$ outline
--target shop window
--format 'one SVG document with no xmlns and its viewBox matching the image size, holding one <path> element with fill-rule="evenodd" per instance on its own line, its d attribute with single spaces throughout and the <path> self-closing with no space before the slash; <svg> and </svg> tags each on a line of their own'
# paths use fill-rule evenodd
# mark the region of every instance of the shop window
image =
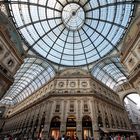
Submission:
<svg viewBox="0 0 140 140">
<path fill-rule="evenodd" d="M 87 137 L 90 138 L 93 136 L 92 129 L 92 122 L 90 117 L 88 116 L 84 116 L 82 120 L 82 127 L 83 133 L 82 131 L 83 136 L 83 140 L 87 140 Z"/>
<path fill-rule="evenodd" d="M 60 110 L 60 105 L 58 103 L 56 106 L 55 112 L 59 112 Z"/>
</svg>

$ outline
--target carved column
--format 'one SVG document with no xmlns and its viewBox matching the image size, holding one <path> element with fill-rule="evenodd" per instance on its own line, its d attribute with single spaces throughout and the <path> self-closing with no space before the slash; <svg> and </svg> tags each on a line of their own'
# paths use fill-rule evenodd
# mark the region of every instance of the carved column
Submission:
<svg viewBox="0 0 140 140">
<path fill-rule="evenodd" d="M 48 103 L 46 105 L 46 111 L 45 109 L 46 113 L 45 121 L 44 130 L 42 134 L 42 138 L 43 140 L 47 140 L 49 137 L 49 133 L 51 118 L 49 117 L 51 117 L 52 103 L 53 102 L 48 101 Z"/>
<path fill-rule="evenodd" d="M 61 136 L 64 135 L 65 135 L 66 131 L 66 120 L 68 119 L 66 119 L 67 105 L 67 101 L 64 100 L 62 106 L 62 115 L 61 113 L 62 117 L 61 116 L 62 120 L 61 118 L 61 123 L 60 130 Z"/>
<path fill-rule="evenodd" d="M 98 119 L 97 121 L 98 114 L 97 101 L 94 100 L 92 104 L 93 109 L 92 107 L 93 113 L 93 122 L 92 120 L 93 125 L 92 123 L 93 129 L 93 133 L 94 131 L 93 135 L 95 140 L 98 140 L 99 138 L 100 133 L 99 135 Z"/>
<path fill-rule="evenodd" d="M 82 117 L 81 113 L 82 109 L 81 101 L 79 100 L 78 99 L 77 106 L 77 113 L 78 111 L 77 115 L 77 119 L 76 130 L 77 136 L 79 139 L 80 140 L 82 139 Z"/>
</svg>

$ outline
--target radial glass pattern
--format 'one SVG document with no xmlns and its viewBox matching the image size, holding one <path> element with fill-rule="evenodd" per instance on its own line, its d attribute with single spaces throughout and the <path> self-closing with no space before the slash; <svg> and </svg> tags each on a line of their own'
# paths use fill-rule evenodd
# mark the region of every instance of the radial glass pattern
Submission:
<svg viewBox="0 0 140 140">
<path fill-rule="evenodd" d="M 122 37 L 131 19 L 133 12 L 133 0 L 9 0 L 9 5 L 10 13 L 17 28 L 27 44 L 29 48 L 43 56 L 45 58 L 55 63 L 62 65 L 70 66 L 74 66 L 85 65 L 95 61 L 101 58 L 107 54 L 113 49 L 117 49 L 117 45 Z"/>
</svg>

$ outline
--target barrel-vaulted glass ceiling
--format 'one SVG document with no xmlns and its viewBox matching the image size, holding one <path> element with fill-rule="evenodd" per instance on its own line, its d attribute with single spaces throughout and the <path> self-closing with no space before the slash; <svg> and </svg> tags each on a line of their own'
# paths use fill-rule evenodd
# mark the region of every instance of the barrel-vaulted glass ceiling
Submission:
<svg viewBox="0 0 140 140">
<path fill-rule="evenodd" d="M 23 100 L 46 83 L 52 78 L 55 76 L 55 72 L 51 66 L 45 61 L 41 59 L 32 57 L 24 59 L 24 62 L 14 77 L 15 79 L 13 84 L 9 89 L 5 95 L 0 102 L 3 104 L 10 104 L 12 105 L 17 103 Z"/>
<path fill-rule="evenodd" d="M 133 0 L 8 0 L 10 13 L 14 23 L 16 26 L 19 32 L 27 44 L 28 48 L 38 53 L 46 59 L 58 64 L 68 66 L 74 66 L 85 65 L 93 62 L 100 59 L 111 51 L 115 49 L 117 50 L 117 46 L 124 34 L 130 22 L 133 12 L 134 7 Z"/>
<path fill-rule="evenodd" d="M 92 72 L 92 75 L 105 84 L 112 89 L 116 89 L 113 87 L 116 87 L 121 84 L 127 81 L 127 78 L 128 74 L 124 67 L 123 66 L 120 62 L 119 58 L 117 57 L 111 57 L 113 58 L 108 58 L 104 59 L 100 62 L 96 64 L 93 68 L 91 74 Z"/>
</svg>

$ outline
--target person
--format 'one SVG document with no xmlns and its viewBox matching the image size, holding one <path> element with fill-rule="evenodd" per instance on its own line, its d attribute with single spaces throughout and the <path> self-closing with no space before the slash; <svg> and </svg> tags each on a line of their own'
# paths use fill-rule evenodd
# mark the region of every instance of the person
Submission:
<svg viewBox="0 0 140 140">
<path fill-rule="evenodd" d="M 4 140 L 8 140 L 8 138 L 9 137 L 5 136 Z"/>
<path fill-rule="evenodd" d="M 62 135 L 61 140 L 65 140 L 65 135 Z"/>
<path fill-rule="evenodd" d="M 10 135 L 8 140 L 12 140 L 12 136 Z"/>
<path fill-rule="evenodd" d="M 110 135 L 110 140 L 114 140 L 114 135 Z"/>
<path fill-rule="evenodd" d="M 121 137 L 119 133 L 118 136 L 117 140 L 121 140 Z"/>
<path fill-rule="evenodd" d="M 71 140 L 71 138 L 68 134 L 67 139 L 67 140 Z"/>
<path fill-rule="evenodd" d="M 126 136 L 126 140 L 130 140 L 128 133 Z"/>
<path fill-rule="evenodd" d="M 118 140 L 118 136 L 117 134 L 114 138 L 114 140 Z"/>
</svg>

